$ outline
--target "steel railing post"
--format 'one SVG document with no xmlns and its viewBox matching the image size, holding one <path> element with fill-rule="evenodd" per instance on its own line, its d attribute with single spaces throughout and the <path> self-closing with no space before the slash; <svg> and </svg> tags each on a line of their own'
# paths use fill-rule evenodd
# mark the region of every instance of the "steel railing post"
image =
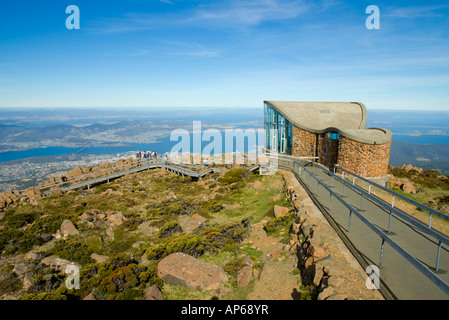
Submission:
<svg viewBox="0 0 449 320">
<path fill-rule="evenodd" d="M 363 211 L 363 200 L 364 196 L 363 198 L 363 193 L 361 193 L 361 201 L 360 210 Z"/>
<path fill-rule="evenodd" d="M 383 257 L 384 246 L 385 240 L 386 239 L 382 238 L 382 242 L 381 247 L 380 257 L 379 268 L 382 267 Z"/>
<path fill-rule="evenodd" d="M 439 268 L 440 256 L 442 243 L 440 239 L 438 246 L 437 254 L 436 267 L 436 271 L 439 271 Z"/>
<path fill-rule="evenodd" d="M 391 224 L 392 214 L 392 210 L 390 210 L 389 216 L 388 229 L 388 233 L 392 232 L 391 231 Z"/>
<path fill-rule="evenodd" d="M 351 223 L 352 211 L 353 210 L 349 210 L 348 226 L 348 232 L 350 232 Z"/>
</svg>

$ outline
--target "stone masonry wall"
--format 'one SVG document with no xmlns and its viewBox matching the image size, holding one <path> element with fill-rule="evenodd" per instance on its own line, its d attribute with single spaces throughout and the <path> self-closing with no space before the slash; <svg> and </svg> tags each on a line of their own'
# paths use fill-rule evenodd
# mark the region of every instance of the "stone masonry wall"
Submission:
<svg viewBox="0 0 449 320">
<path fill-rule="evenodd" d="M 319 157 L 317 161 L 332 170 L 336 163 L 340 166 L 366 178 L 383 177 L 387 176 L 390 153 L 391 141 L 385 144 L 375 145 L 367 144 L 355 141 L 341 135 L 338 140 L 334 140 L 327 137 L 327 133 L 315 134 L 293 126 L 292 155 L 298 157 Z"/>
<path fill-rule="evenodd" d="M 379 177 L 387 176 L 388 172 L 388 166 L 390 154 L 391 141 L 385 144 L 375 145 L 366 144 L 354 141 L 340 135 L 338 155 L 338 165 L 359 175 L 366 178 Z"/>
<path fill-rule="evenodd" d="M 335 164 L 337 163 L 339 140 L 332 139 L 328 138 L 327 133 L 318 134 L 318 154 L 319 160 L 317 161 L 332 170 Z"/>
<path fill-rule="evenodd" d="M 309 132 L 293 126 L 293 134 L 292 151 L 292 155 L 298 157 L 312 157 L 316 156 L 316 149 L 317 139 L 316 134 Z"/>
</svg>

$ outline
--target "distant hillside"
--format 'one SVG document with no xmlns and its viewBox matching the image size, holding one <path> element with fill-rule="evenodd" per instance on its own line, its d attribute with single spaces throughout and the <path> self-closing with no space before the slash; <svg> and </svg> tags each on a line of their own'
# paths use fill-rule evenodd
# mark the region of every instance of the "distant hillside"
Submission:
<svg viewBox="0 0 449 320">
<path fill-rule="evenodd" d="M 449 145 L 441 144 L 419 144 L 397 141 L 392 141 L 390 160 L 390 164 L 394 166 L 400 166 L 403 164 L 410 164 L 425 169 L 436 169 L 444 174 L 449 174 Z"/>
</svg>

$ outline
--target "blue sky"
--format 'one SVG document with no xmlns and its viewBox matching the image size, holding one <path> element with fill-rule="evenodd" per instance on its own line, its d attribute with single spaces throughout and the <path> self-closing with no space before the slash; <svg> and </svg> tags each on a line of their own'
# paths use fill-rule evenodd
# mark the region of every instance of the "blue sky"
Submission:
<svg viewBox="0 0 449 320">
<path fill-rule="evenodd" d="M 449 110 L 449 3 L 445 1 L 411 1 L 267 0 L 220 0 L 216 1 L 196 0 L 110 0 L 104 1 L 64 0 L 15 0 L 0 2 L 0 107 L 184 107 L 262 107 L 263 100 L 331 101 L 361 101 L 370 109 Z M 77 5 L 80 10 L 80 30 L 68 30 L 64 24 L 68 15 L 65 10 L 68 5 Z M 369 15 L 365 11 L 370 4 L 380 8 L 380 30 L 368 30 L 364 24 Z"/>
</svg>

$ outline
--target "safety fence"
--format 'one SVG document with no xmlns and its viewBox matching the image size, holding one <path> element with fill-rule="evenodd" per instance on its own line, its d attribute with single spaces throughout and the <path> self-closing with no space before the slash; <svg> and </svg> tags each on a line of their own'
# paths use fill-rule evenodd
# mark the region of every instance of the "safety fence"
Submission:
<svg viewBox="0 0 449 320">
<path fill-rule="evenodd" d="M 347 181 L 318 163 L 293 158 L 280 155 L 272 155 L 270 159 L 276 159 L 279 168 L 291 170 L 313 197 L 319 202 L 336 229 L 352 248 L 352 250 L 365 265 L 376 264 L 382 271 L 381 280 L 394 297 L 415 299 L 422 298 L 449 299 L 449 284 L 439 276 L 446 272 L 440 269 L 440 257 L 443 250 L 445 255 L 445 268 L 448 261 L 448 252 L 442 245 L 449 245 L 449 238 L 429 228 L 421 222 L 409 216 L 373 195 L 367 191 Z M 430 249 L 435 244 L 436 256 L 432 267 L 428 257 Z M 384 224 L 380 222 L 385 212 L 388 212 L 388 223 Z M 389 261 L 385 264 L 386 244 L 394 251 L 388 249 Z M 406 233 L 413 234 L 402 239 L 401 236 Z M 392 231 L 392 221 L 394 221 L 395 232 Z M 353 217 L 358 218 L 358 224 L 354 221 Z M 418 238 L 426 243 L 416 242 Z M 422 257 L 420 252 L 425 252 Z M 385 225 L 385 228 L 379 226 Z"/>
</svg>

